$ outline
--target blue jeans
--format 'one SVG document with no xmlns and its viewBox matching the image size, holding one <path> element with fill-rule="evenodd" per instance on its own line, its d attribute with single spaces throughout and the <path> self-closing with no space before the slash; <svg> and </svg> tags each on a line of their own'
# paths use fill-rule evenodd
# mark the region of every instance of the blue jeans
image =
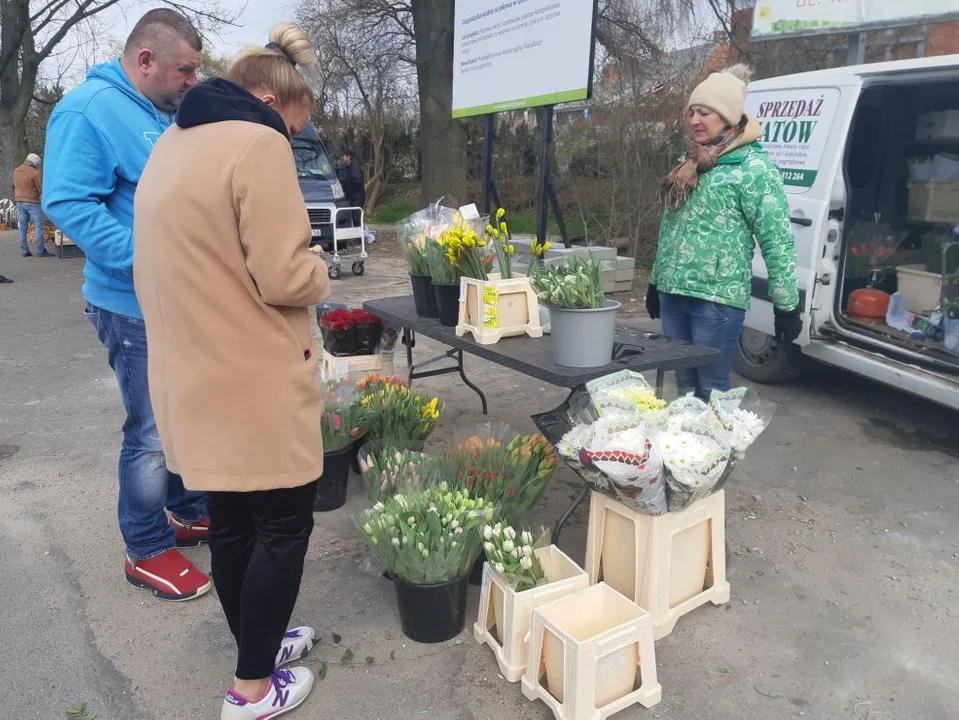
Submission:
<svg viewBox="0 0 959 720">
<path fill-rule="evenodd" d="M 38 254 L 45 252 L 44 237 L 44 219 L 40 204 L 35 203 L 17 202 L 17 207 L 19 211 L 19 234 L 21 251 L 24 255 L 30 252 L 27 240 L 27 229 L 29 221 L 32 219 L 35 229 L 36 249 Z"/>
<path fill-rule="evenodd" d="M 696 368 L 676 371 L 678 387 L 682 390 L 694 390 L 697 396 L 707 402 L 713 389 L 724 391 L 730 389 L 730 377 L 733 355 L 745 320 L 745 311 L 729 306 L 685 296 L 669 294 L 660 292 L 661 318 L 663 333 L 667 338 L 680 339 L 696 345 L 717 348 L 721 353 L 721 359 L 719 363 Z"/>
<path fill-rule="evenodd" d="M 147 344 L 144 320 L 113 313 L 89 304 L 84 313 L 96 329 L 101 342 L 107 349 L 109 363 L 116 375 L 127 416 L 123 426 L 123 439 L 118 467 L 119 483 L 118 513 L 120 529 L 130 558 L 140 560 L 149 559 L 175 547 L 175 535 L 164 511 L 165 507 L 182 520 L 194 522 L 207 518 L 206 493 L 185 490 L 181 477 L 167 470 L 154 417 L 148 386 Z"/>
</svg>

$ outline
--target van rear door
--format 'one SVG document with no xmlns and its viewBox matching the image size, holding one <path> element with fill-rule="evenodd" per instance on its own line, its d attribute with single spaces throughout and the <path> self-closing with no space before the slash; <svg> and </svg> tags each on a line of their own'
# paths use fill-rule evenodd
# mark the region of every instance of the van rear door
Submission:
<svg viewBox="0 0 959 720">
<path fill-rule="evenodd" d="M 809 344 L 811 332 L 814 328 L 811 315 L 817 289 L 824 283 L 836 283 L 837 279 L 819 271 L 821 259 L 825 252 L 834 252 L 827 244 L 839 242 L 839 222 L 831 217 L 838 217 L 845 204 L 845 195 L 840 175 L 847 136 L 862 84 L 858 76 L 843 73 L 841 69 L 834 75 L 822 72 L 769 79 L 751 84 L 746 101 L 746 111 L 755 116 L 763 127 L 762 146 L 781 170 L 790 206 L 793 232 L 796 244 L 800 306 L 803 311 L 803 331 L 796 343 L 804 346 Z M 757 248 L 753 261 L 752 302 L 745 323 L 746 327 L 770 335 L 774 335 L 774 318 L 768 292 L 768 276 L 766 267 Z"/>
</svg>

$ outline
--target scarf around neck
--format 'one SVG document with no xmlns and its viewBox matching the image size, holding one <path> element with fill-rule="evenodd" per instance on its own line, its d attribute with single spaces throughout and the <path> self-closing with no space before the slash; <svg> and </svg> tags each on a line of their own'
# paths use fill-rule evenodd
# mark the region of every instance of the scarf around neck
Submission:
<svg viewBox="0 0 959 720">
<path fill-rule="evenodd" d="M 661 199 L 667 209 L 675 209 L 683 206 L 697 185 L 699 175 L 707 173 L 715 167 L 719 157 L 737 148 L 757 140 L 761 135 L 761 129 L 757 120 L 749 115 L 745 115 L 737 126 L 727 128 L 715 141 L 706 145 L 694 142 L 690 143 L 684 157 L 666 176 L 661 193 Z"/>
</svg>

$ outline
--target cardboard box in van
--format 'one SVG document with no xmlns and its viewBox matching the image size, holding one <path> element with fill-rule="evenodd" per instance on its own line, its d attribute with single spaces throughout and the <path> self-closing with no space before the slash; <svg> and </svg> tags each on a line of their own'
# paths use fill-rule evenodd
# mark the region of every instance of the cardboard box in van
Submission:
<svg viewBox="0 0 959 720">
<path fill-rule="evenodd" d="M 913 221 L 942 223 L 959 223 L 959 181 L 933 181 L 908 181 L 908 218 Z"/>
<path fill-rule="evenodd" d="M 959 139 L 959 109 L 952 109 L 927 113 L 919 117 L 917 124 L 916 140 Z"/>
</svg>

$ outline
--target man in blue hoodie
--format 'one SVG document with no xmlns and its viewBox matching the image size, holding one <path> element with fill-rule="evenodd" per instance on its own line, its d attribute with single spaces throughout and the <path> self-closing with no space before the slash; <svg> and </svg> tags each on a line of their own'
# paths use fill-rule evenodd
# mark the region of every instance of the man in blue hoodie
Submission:
<svg viewBox="0 0 959 720">
<path fill-rule="evenodd" d="M 185 600 L 204 594 L 211 581 L 174 548 L 205 543 L 209 534 L 205 494 L 186 491 L 179 476 L 167 470 L 157 431 L 148 388 L 146 333 L 133 282 L 133 212 L 136 187 L 155 142 L 173 121 L 177 105 L 188 88 L 195 84 L 202 48 L 201 38 L 188 19 L 171 9 L 150 10 L 133 28 L 120 58 L 91 69 L 84 84 L 67 95 L 54 110 L 47 129 L 43 211 L 85 252 L 83 293 L 87 303 L 86 314 L 108 352 L 108 360 L 117 378 L 126 411 L 119 465 L 119 525 L 126 547 L 126 580 L 162 599 Z"/>
</svg>

